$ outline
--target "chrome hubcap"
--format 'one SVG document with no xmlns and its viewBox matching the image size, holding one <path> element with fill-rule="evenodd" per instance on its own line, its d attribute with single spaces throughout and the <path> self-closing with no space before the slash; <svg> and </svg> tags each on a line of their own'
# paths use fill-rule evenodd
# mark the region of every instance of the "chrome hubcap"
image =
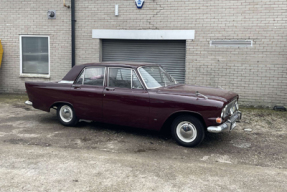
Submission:
<svg viewBox="0 0 287 192">
<path fill-rule="evenodd" d="M 65 105 L 61 107 L 60 112 L 60 116 L 63 121 L 67 123 L 71 121 L 73 117 L 73 113 L 71 107 L 67 105 Z"/>
<path fill-rule="evenodd" d="M 195 127 L 192 123 L 187 121 L 182 121 L 184 122 L 179 123 L 176 129 L 177 136 L 180 137 L 178 138 L 184 142 L 190 142 L 194 141 L 197 136 L 197 131 Z"/>
</svg>

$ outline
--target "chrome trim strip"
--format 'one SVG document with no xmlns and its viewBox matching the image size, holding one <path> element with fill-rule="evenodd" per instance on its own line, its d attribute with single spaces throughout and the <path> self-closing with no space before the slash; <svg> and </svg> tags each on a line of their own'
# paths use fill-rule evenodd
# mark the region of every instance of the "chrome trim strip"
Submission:
<svg viewBox="0 0 287 192">
<path fill-rule="evenodd" d="M 32 106 L 33 103 L 31 101 L 27 100 L 26 102 L 25 100 L 25 104 L 31 106 Z"/>
<path fill-rule="evenodd" d="M 224 123 L 220 125 L 216 126 L 211 126 L 207 128 L 207 131 L 210 132 L 215 133 L 219 133 L 225 131 L 231 131 L 233 129 L 232 126 L 235 122 L 240 121 L 242 117 L 242 113 L 239 111 L 237 111 L 231 118 Z"/>
<path fill-rule="evenodd" d="M 143 67 L 139 67 L 136 69 L 138 74 L 139 74 L 140 78 L 140 81 L 144 83 L 144 85 L 145 89 L 149 89 L 148 88 L 142 77 L 141 73 L 140 73 L 139 69 Z"/>
<path fill-rule="evenodd" d="M 208 97 L 202 94 L 197 91 L 196 90 L 196 95 L 197 97 L 201 96 L 205 98 L 206 99 L 208 99 Z"/>
<path fill-rule="evenodd" d="M 82 85 L 84 85 L 85 79 L 85 74 L 86 68 L 84 68 L 83 75 Z M 82 74 L 81 73 L 81 75 L 82 75 Z"/>
<path fill-rule="evenodd" d="M 133 68 L 132 70 L 135 74 L 137 78 L 141 84 L 141 85 L 143 89 L 143 90 L 147 90 L 146 89 L 142 82 L 137 73 Z"/>
<path fill-rule="evenodd" d="M 62 80 L 57 83 L 69 84 L 73 84 L 74 81 L 70 81 Z"/>
<path fill-rule="evenodd" d="M 133 71 L 131 69 L 131 76 L 130 80 L 131 82 L 131 90 L 132 88 L 132 73 Z"/>
<path fill-rule="evenodd" d="M 103 83 L 103 87 L 105 87 L 106 75 L 106 71 L 107 67 L 104 67 L 104 76 Z"/>
<path fill-rule="evenodd" d="M 107 75 L 106 86 L 107 87 L 109 87 L 109 79 L 110 67 L 108 67 Z"/>
<path fill-rule="evenodd" d="M 86 68 L 82 69 L 80 73 L 78 75 L 73 82 L 74 85 L 75 83 L 83 73 L 85 69 Z"/>
</svg>

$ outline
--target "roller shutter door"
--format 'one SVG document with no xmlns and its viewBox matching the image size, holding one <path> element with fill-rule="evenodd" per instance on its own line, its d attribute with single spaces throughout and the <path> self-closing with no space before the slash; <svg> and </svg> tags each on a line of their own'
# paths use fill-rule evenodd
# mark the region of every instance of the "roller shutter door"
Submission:
<svg viewBox="0 0 287 192">
<path fill-rule="evenodd" d="M 105 62 L 118 61 L 141 62 L 145 62 L 154 63 L 162 65 L 164 69 L 168 71 L 179 83 L 184 83 L 185 79 L 185 65 L 186 45 L 186 41 L 155 40 L 102 40 L 102 61 Z"/>
</svg>

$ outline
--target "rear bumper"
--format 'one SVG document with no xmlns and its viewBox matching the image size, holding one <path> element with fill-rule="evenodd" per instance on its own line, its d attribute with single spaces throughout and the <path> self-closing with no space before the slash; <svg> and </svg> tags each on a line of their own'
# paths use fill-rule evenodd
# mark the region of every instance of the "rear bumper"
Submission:
<svg viewBox="0 0 287 192">
<path fill-rule="evenodd" d="M 31 106 L 32 106 L 33 103 L 30 101 L 26 101 L 25 104 Z"/>
<path fill-rule="evenodd" d="M 210 132 L 215 133 L 219 133 L 225 131 L 230 131 L 235 128 L 236 124 L 237 121 L 241 120 L 242 114 L 240 111 L 237 111 L 234 115 L 229 118 L 231 119 L 229 119 L 224 123 L 220 125 L 216 126 L 211 126 L 207 128 L 207 131 Z"/>
</svg>

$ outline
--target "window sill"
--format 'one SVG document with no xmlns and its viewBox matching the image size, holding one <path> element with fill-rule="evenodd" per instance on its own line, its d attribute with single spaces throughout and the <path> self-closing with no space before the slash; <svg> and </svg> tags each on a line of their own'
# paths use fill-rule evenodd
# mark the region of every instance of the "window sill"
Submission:
<svg viewBox="0 0 287 192">
<path fill-rule="evenodd" d="M 23 78 L 43 78 L 50 79 L 50 75 L 36 74 L 20 74 L 20 77 Z"/>
</svg>

